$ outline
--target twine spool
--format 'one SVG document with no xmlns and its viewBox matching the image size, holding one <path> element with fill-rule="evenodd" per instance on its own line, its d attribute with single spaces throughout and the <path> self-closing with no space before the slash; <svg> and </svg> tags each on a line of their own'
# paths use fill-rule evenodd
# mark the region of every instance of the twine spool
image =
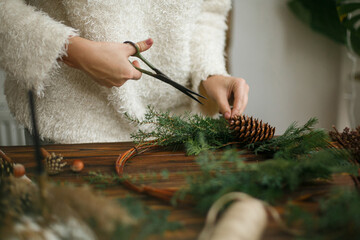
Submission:
<svg viewBox="0 0 360 240">
<path fill-rule="evenodd" d="M 260 239 L 267 223 L 267 216 L 266 211 L 262 202 L 243 193 L 230 193 L 225 195 L 215 202 L 209 211 L 208 214 L 205 227 L 200 235 L 198 239 L 201 240 L 255 240 Z M 230 206 L 221 217 L 216 225 L 216 219 L 219 212 L 224 206 L 227 203 L 234 200 L 238 200 Z"/>
<path fill-rule="evenodd" d="M 268 219 L 266 210 L 268 210 L 271 215 L 280 227 L 285 231 L 298 236 L 298 232 L 288 229 L 282 221 L 277 211 L 265 202 L 254 198 L 244 193 L 234 192 L 223 196 L 213 204 L 208 213 L 205 226 L 198 239 L 199 240 L 257 240 L 261 238 L 267 224 L 267 219 Z M 232 201 L 235 201 L 224 213 L 218 222 L 216 224 L 217 217 L 219 213 L 227 203 Z"/>
</svg>

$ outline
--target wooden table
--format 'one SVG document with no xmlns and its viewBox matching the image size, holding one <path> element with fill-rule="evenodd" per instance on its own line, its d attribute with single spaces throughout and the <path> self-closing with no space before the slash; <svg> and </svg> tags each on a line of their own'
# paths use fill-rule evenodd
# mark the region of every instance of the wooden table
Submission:
<svg viewBox="0 0 360 240">
<path fill-rule="evenodd" d="M 70 164 L 73 160 L 80 159 L 85 163 L 85 167 L 83 171 L 79 173 L 74 173 L 67 167 L 64 172 L 54 176 L 49 177 L 51 180 L 65 182 L 82 183 L 86 182 L 83 177 L 89 176 L 89 172 L 98 172 L 111 174 L 115 174 L 115 162 L 119 155 L 132 147 L 134 143 L 98 143 L 94 144 L 49 145 L 43 147 L 48 151 L 63 155 L 65 160 Z M 205 217 L 197 213 L 190 207 L 174 207 L 168 203 L 148 196 L 136 194 L 132 192 L 120 185 L 116 186 L 107 187 L 104 191 L 108 197 L 124 197 L 130 194 L 138 195 L 149 206 L 155 209 L 166 209 L 171 212 L 169 220 L 181 222 L 185 228 L 172 232 L 166 232 L 162 239 L 196 239 L 203 226 Z M 128 174 L 133 175 L 146 174 L 152 172 L 160 172 L 165 169 L 171 173 L 182 171 L 197 173 L 198 169 L 193 156 L 185 156 L 184 152 L 180 151 L 166 151 L 158 150 L 138 156 L 128 162 L 125 169 Z M 27 174 L 30 178 L 34 176 L 36 165 L 34 159 L 34 149 L 30 146 L 0 147 L 0 149 L 4 151 L 14 162 L 21 163 L 26 167 Z M 346 176 L 335 176 L 333 182 L 323 182 L 312 185 L 306 186 L 290 197 L 295 197 L 322 189 L 327 189 L 337 185 L 353 185 L 350 177 Z M 292 239 L 292 237 L 282 232 L 271 219 L 262 239 Z M 179 187 L 185 183 L 184 179 L 180 177 L 170 177 L 167 181 L 163 180 L 153 185 L 160 188 L 171 187 Z M 250 161 L 257 160 L 260 158 L 250 153 L 246 155 Z"/>
</svg>

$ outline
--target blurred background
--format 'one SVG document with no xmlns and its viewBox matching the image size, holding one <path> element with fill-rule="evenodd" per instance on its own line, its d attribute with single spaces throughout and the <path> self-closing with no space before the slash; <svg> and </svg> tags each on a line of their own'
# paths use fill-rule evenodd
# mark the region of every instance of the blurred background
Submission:
<svg viewBox="0 0 360 240">
<path fill-rule="evenodd" d="M 231 74 L 245 78 L 250 86 L 249 102 L 246 113 L 261 118 L 277 127 L 277 134 L 281 134 L 292 122 L 297 121 L 302 124 L 312 117 L 317 117 L 319 121 L 319 127 L 330 129 L 333 124 L 341 129 L 346 126 L 359 124 L 360 115 L 359 96 L 356 100 L 356 90 L 360 91 L 360 81 L 354 82 L 350 80 L 353 64 L 349 57 L 346 47 L 336 42 L 328 36 L 312 30 L 309 25 L 300 20 L 294 11 L 309 22 L 316 17 L 305 10 L 314 9 L 321 20 L 313 23 L 314 27 L 320 28 L 321 21 L 328 21 L 328 28 L 332 31 L 337 27 L 333 23 L 334 19 L 326 19 L 328 17 L 326 3 L 335 2 L 330 0 L 319 0 L 297 1 L 275 0 L 270 1 L 260 0 L 245 1 L 233 1 L 232 27 L 231 42 L 229 57 Z M 335 21 L 339 20 L 335 10 Z M 293 12 L 289 6 L 291 1 Z M 334 35 L 339 33 L 330 32 Z"/>
<path fill-rule="evenodd" d="M 338 32 L 332 32 L 333 36 L 325 35 L 311 29 L 308 22 L 312 17 L 306 9 L 306 3 L 317 2 L 321 4 L 332 0 L 302 1 L 274 0 L 235 0 L 233 4 L 230 25 L 230 41 L 228 55 L 230 74 L 246 79 L 250 87 L 249 102 L 245 114 L 254 116 L 277 127 L 276 135 L 282 134 L 287 127 L 294 121 L 302 124 L 312 117 L 319 118 L 319 127 L 331 130 L 332 124 L 341 130 L 346 126 L 354 127 L 360 124 L 360 97 L 356 95 L 360 90 L 360 81 L 354 80 L 358 66 L 356 59 L 351 60 L 349 52 L 345 46 L 334 41 L 334 36 L 337 36 Z M 22 127 L 17 125 L 10 115 L 3 92 L 3 85 L 6 75 L 0 70 L 0 145 L 20 145 L 25 144 L 24 135 Z M 326 18 L 328 12 L 321 12 L 321 18 Z M 334 24 L 330 21 L 328 27 L 335 28 Z M 321 6 L 321 11 L 327 10 Z M 291 9 L 288 2 L 292 2 Z M 341 42 L 341 38 L 335 41 Z"/>
</svg>

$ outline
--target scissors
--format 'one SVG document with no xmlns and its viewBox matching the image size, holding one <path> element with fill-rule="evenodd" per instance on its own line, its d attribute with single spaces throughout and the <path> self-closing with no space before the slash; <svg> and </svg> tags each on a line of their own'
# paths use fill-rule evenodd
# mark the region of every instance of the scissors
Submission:
<svg viewBox="0 0 360 240">
<path fill-rule="evenodd" d="M 201 104 L 204 104 L 195 97 L 192 95 L 195 95 L 204 99 L 206 99 L 205 97 L 185 87 L 170 79 L 170 78 L 155 67 L 149 62 L 140 54 L 140 50 L 138 46 L 133 42 L 129 41 L 126 41 L 123 43 L 130 44 L 136 49 L 136 53 L 131 56 L 133 56 L 137 57 L 140 59 L 156 73 L 154 73 L 137 67 L 131 63 L 132 64 L 134 68 L 143 73 L 149 75 L 162 81 L 172 86 L 185 94 L 194 100 Z"/>
</svg>

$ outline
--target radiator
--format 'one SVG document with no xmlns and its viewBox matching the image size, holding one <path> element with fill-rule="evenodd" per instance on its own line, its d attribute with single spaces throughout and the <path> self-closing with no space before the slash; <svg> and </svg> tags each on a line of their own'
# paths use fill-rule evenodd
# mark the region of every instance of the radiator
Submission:
<svg viewBox="0 0 360 240">
<path fill-rule="evenodd" d="M 20 126 L 18 126 L 16 122 L 12 117 L 8 108 L 7 105 L 4 93 L 3 92 L 3 86 L 5 79 L 5 74 L 0 68 L 0 146 L 2 146 L 26 145 L 25 143 L 25 139 L 24 128 Z"/>
<path fill-rule="evenodd" d="M 23 128 L 18 126 L 14 120 L 10 119 L 1 119 L 0 117 L 0 146 L 9 146 L 22 145 L 26 145 L 25 142 L 25 137 L 24 130 Z"/>
</svg>

